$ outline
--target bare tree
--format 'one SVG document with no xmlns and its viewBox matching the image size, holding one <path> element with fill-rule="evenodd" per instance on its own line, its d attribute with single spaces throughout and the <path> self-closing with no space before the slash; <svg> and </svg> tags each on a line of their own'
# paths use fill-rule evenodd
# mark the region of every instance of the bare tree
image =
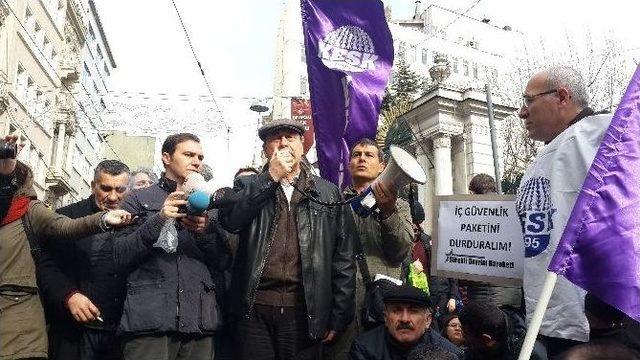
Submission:
<svg viewBox="0 0 640 360">
<path fill-rule="evenodd" d="M 521 97 L 528 81 L 536 72 L 555 65 L 567 65 L 575 68 L 583 75 L 590 94 L 590 106 L 597 111 L 614 111 L 625 89 L 634 68 L 633 62 L 625 57 L 620 43 L 611 33 L 597 38 L 587 29 L 582 35 L 571 34 L 566 30 L 561 46 L 550 49 L 542 39 L 525 42 L 518 56 L 514 57 L 511 62 L 511 71 L 505 72 L 487 80 L 493 85 L 494 92 L 504 103 L 517 108 L 521 107 Z M 528 164 L 534 159 L 541 144 L 528 138 L 522 121 L 514 114 L 503 121 L 501 125 L 501 139 L 503 143 L 503 183 L 508 189 L 516 187 Z"/>
</svg>

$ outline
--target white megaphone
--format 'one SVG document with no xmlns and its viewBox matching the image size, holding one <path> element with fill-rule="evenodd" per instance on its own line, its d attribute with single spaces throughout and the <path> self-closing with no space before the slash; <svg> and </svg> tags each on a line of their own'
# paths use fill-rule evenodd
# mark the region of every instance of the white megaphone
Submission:
<svg viewBox="0 0 640 360">
<path fill-rule="evenodd" d="M 390 145 L 390 158 L 384 170 L 374 181 L 374 183 L 380 181 L 394 187 L 398 191 L 407 184 L 412 183 L 424 184 L 426 181 L 426 174 L 424 170 L 415 158 L 407 152 L 398 146 Z M 351 203 L 352 208 L 356 214 L 362 217 L 368 216 L 377 209 L 376 199 L 372 191 L 372 186 L 370 186 L 362 193 L 363 197 Z"/>
</svg>

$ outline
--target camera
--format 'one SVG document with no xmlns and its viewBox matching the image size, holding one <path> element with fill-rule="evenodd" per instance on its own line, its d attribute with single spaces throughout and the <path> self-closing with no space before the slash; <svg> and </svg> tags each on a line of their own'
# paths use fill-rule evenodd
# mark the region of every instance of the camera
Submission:
<svg viewBox="0 0 640 360">
<path fill-rule="evenodd" d="M 17 154 L 17 144 L 15 143 L 9 143 L 1 139 L 0 140 L 0 159 L 15 159 Z"/>
</svg>

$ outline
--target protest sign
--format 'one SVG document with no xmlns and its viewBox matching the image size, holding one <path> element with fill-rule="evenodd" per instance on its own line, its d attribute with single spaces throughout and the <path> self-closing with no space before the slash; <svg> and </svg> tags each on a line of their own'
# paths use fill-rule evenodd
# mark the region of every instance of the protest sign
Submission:
<svg viewBox="0 0 640 360">
<path fill-rule="evenodd" d="M 445 277 L 489 282 L 498 285 L 520 285 L 523 274 L 524 252 L 521 227 L 515 205 L 515 195 L 463 195 L 437 196 L 434 202 L 432 260 L 432 274 Z"/>
</svg>

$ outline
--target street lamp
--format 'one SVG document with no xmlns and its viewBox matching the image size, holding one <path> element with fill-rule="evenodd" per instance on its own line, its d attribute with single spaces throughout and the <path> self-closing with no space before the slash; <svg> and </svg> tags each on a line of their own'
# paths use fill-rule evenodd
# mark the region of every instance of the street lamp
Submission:
<svg viewBox="0 0 640 360">
<path fill-rule="evenodd" d="M 256 131 L 256 135 L 257 137 L 257 132 L 262 122 L 262 113 L 265 112 L 269 111 L 269 107 L 260 102 L 257 102 L 252 104 L 249 108 L 250 110 L 258 113 L 258 119 Z M 256 154 L 255 149 L 255 143 L 254 145 L 254 150 L 253 165 L 256 166 L 257 164 Z"/>
</svg>

